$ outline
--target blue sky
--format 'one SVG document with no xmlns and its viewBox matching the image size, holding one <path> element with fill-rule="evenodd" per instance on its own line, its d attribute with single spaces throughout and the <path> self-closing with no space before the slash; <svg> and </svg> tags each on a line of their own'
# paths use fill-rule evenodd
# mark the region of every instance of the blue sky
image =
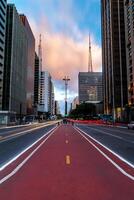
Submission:
<svg viewBox="0 0 134 200">
<path fill-rule="evenodd" d="M 15 3 L 16 6 L 19 12 L 25 13 L 28 17 L 32 17 L 35 21 L 39 22 L 41 18 L 37 18 L 41 16 L 41 14 L 46 16 L 54 32 L 60 32 L 67 33 L 68 23 L 68 21 L 62 21 L 62 19 L 58 20 L 60 17 L 61 13 L 65 12 L 64 13 L 67 17 L 67 18 L 71 17 L 73 21 L 77 24 L 78 27 L 83 33 L 84 34 L 90 31 L 94 36 L 96 41 L 100 44 L 101 44 L 101 34 L 100 27 L 101 29 L 100 22 L 100 0 L 43 0 L 10 0 L 7 2 L 11 3 Z M 70 14 L 71 12 L 71 16 L 69 16 Z"/>
<path fill-rule="evenodd" d="M 78 75 L 79 71 L 86 71 L 88 67 L 88 37 L 90 31 L 92 46 L 92 51 L 94 71 L 101 71 L 101 23 L 100 4 L 100 0 L 8 0 L 8 3 L 14 3 L 19 13 L 23 13 L 27 16 L 36 39 L 36 47 L 38 47 L 38 39 L 40 32 L 42 35 L 42 40 L 43 56 L 44 64 L 43 62 L 44 69 L 50 72 L 55 83 L 56 99 L 60 101 L 63 108 L 64 92 L 64 83 L 62 83 L 62 77 L 67 74 L 71 79 L 68 93 L 70 103 L 74 97 L 78 94 Z"/>
</svg>

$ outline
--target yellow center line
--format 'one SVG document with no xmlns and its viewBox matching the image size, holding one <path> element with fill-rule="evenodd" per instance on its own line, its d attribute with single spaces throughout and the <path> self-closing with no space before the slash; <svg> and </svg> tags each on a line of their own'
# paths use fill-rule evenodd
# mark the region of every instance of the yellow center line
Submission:
<svg viewBox="0 0 134 200">
<path fill-rule="evenodd" d="M 71 159 L 69 155 L 66 155 L 66 165 L 70 165 L 71 163 Z"/>
<path fill-rule="evenodd" d="M 68 144 L 69 142 L 67 139 L 65 143 Z"/>
</svg>

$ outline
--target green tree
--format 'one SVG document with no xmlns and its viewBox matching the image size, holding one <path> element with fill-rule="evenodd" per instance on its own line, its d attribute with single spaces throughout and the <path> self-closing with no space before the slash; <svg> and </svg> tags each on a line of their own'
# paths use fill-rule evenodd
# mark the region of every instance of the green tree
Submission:
<svg viewBox="0 0 134 200">
<path fill-rule="evenodd" d="M 69 116 L 72 118 L 76 118 L 74 119 L 78 118 L 89 119 L 93 117 L 95 114 L 96 116 L 96 106 L 94 104 L 90 103 L 83 103 L 79 105 L 75 108 L 77 109 L 71 111 Z"/>
</svg>

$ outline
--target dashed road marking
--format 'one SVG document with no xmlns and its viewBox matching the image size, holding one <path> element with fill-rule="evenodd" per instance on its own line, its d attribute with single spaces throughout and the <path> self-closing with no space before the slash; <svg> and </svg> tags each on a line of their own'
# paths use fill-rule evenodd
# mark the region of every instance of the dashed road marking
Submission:
<svg viewBox="0 0 134 200">
<path fill-rule="evenodd" d="M 71 163 L 71 157 L 68 155 L 66 155 L 66 165 L 70 165 Z"/>
<path fill-rule="evenodd" d="M 67 140 L 64 142 L 67 144 L 70 142 Z"/>
</svg>

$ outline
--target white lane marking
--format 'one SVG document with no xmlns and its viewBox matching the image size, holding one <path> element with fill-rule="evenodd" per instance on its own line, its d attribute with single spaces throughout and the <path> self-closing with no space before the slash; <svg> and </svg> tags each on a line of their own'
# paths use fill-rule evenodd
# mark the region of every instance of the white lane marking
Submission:
<svg viewBox="0 0 134 200">
<path fill-rule="evenodd" d="M 120 155 L 116 153 L 112 150 L 97 140 L 91 136 L 87 134 L 87 133 L 80 129 L 81 128 L 76 127 L 76 129 L 77 129 L 93 140 L 104 148 L 111 153 L 117 157 L 122 161 L 127 164 L 134 169 L 134 165 L 133 164 L 129 162 L 121 156 Z"/>
<path fill-rule="evenodd" d="M 113 127 L 112 132 L 113 130 L 116 134 L 116 132 L 127 135 L 132 136 L 134 136 L 133 132 L 129 133 L 124 132 L 124 130 L 122 131 L 119 130 L 114 128 L 113 126 L 112 129 Z M 105 127 L 103 127 L 104 129 L 108 131 L 109 129 Z M 119 126 L 119 128 L 120 128 L 120 127 Z"/>
<path fill-rule="evenodd" d="M 131 141 L 127 140 L 122 137 L 114 135 L 110 133 L 108 133 L 102 130 L 99 130 L 95 128 L 89 127 L 92 129 L 99 132 L 104 134 L 107 135 L 117 138 L 126 142 L 134 143 L 132 142 L 134 141 Z"/>
<path fill-rule="evenodd" d="M 56 123 L 51 123 L 53 124 L 46 124 L 32 129 L 23 131 L 21 132 L 15 133 L 5 137 L 3 137 L 3 140 L 1 141 L 3 141 L 13 138 L 17 136 L 22 135 L 26 133 L 32 132 L 32 131 L 40 129 L 47 126 L 55 124 Z"/>
<path fill-rule="evenodd" d="M 8 162 L 1 167 L 0 166 L 0 171 L 2 171 L 3 170 L 13 162 L 16 160 L 23 154 L 31 148 L 37 143 L 45 137 L 52 131 L 56 128 L 54 126 L 54 128 L 50 130 L 47 134 L 45 134 L 40 138 L 28 147 L 16 156 L 13 158 Z"/>
<path fill-rule="evenodd" d="M 102 130 L 99 130 L 95 128 L 89 127 L 92 129 L 101 133 L 112 136 L 119 139 L 122 139 L 122 137 L 113 135 Z"/>
<path fill-rule="evenodd" d="M 31 124 L 15 125 L 11 126 L 0 127 L 0 131 L 2 129 L 11 129 L 15 128 L 26 127 L 34 125 L 37 125 L 41 123 L 36 122 Z M 50 120 L 49 122 L 45 122 L 45 124 L 47 124 L 51 122 Z M 43 124 L 44 124 L 44 123 L 43 122 Z"/>
<path fill-rule="evenodd" d="M 103 155 L 110 163 L 113 164 L 122 174 L 134 181 L 134 176 L 133 176 L 127 173 L 124 169 L 122 168 L 110 158 L 101 150 L 95 144 L 93 144 L 93 142 L 92 142 L 85 136 L 86 135 L 89 136 L 84 131 L 79 130 L 77 128 L 75 128 L 79 133 L 83 137 L 98 151 Z M 81 132 L 83 132 L 83 134 Z M 85 135 L 82 135 L 85 134 Z"/>
<path fill-rule="evenodd" d="M 50 131 L 48 132 L 50 133 L 52 131 L 52 133 L 49 135 L 48 136 L 35 150 L 31 152 L 29 156 L 24 159 L 13 171 L 0 180 L 0 185 L 9 179 L 17 173 L 27 162 L 38 150 L 41 146 L 42 148 L 42 146 L 53 134 L 57 128 L 54 130 L 53 131 L 52 130 Z"/>
</svg>

